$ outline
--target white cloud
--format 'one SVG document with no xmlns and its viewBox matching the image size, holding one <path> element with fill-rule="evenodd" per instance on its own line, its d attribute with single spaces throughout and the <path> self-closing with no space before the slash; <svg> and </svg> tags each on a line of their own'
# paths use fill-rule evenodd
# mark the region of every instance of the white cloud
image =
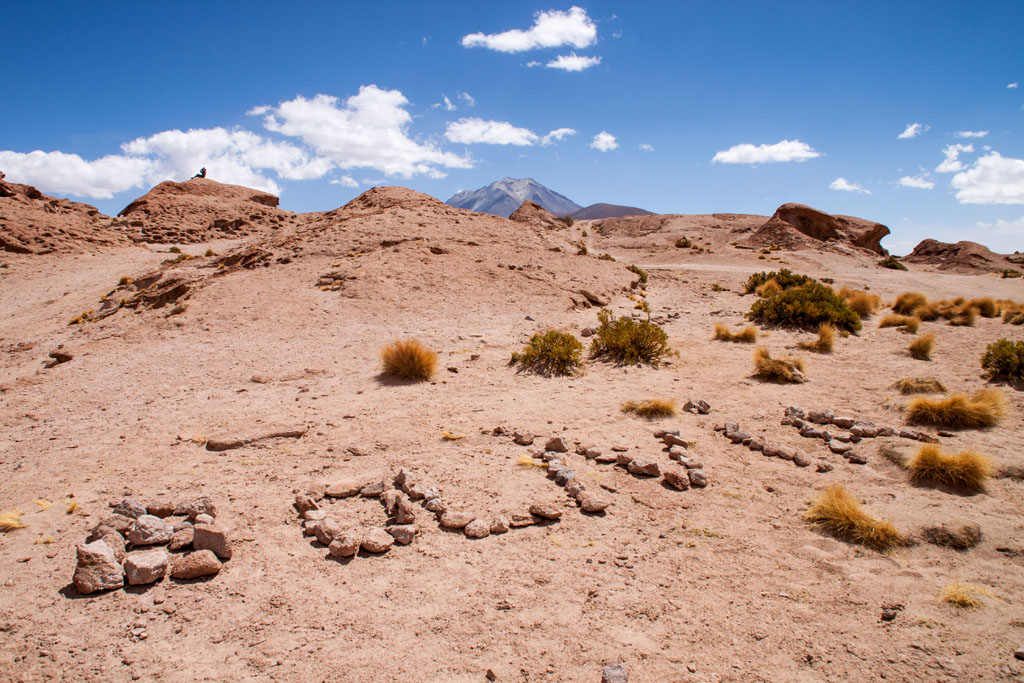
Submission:
<svg viewBox="0 0 1024 683">
<path fill-rule="evenodd" d="M 478 144 L 476 143 L 506 145 L 529 146 L 538 142 L 539 137 L 529 129 L 516 127 L 507 122 L 472 118 L 462 118 L 455 122 L 448 122 L 445 137 L 452 142 L 467 144 Z"/>
<path fill-rule="evenodd" d="M 457 109 L 456 105 L 446 96 L 442 94 L 442 101 L 431 105 L 431 109 L 439 108 L 443 108 L 447 111 L 451 112 Z"/>
<path fill-rule="evenodd" d="M 32 185 L 50 194 L 67 194 L 76 196 L 108 199 L 117 193 L 142 184 L 151 164 L 150 160 L 113 155 L 90 161 L 85 160 L 77 154 L 67 154 L 59 151 L 45 152 L 37 150 L 29 153 L 0 151 L 0 167 L 8 173 L 8 181 Z"/>
<path fill-rule="evenodd" d="M 346 187 L 355 188 L 359 188 L 359 183 L 355 179 L 348 175 L 345 175 L 341 177 L 336 179 L 332 179 L 330 183 Z"/>
<path fill-rule="evenodd" d="M 542 65 L 541 61 L 531 60 L 524 65 L 525 67 L 530 68 L 542 66 Z"/>
<path fill-rule="evenodd" d="M 601 62 L 601 56 L 596 56 L 590 57 L 577 55 L 573 53 L 570 55 L 560 55 L 555 59 L 546 64 L 547 68 L 552 68 L 564 70 L 568 72 L 577 72 L 582 71 Z"/>
<path fill-rule="evenodd" d="M 935 183 L 922 176 L 904 176 L 899 179 L 899 184 L 904 187 L 932 190 L 935 186 Z"/>
<path fill-rule="evenodd" d="M 526 31 L 515 29 L 496 34 L 473 33 L 462 37 L 461 44 L 465 47 L 483 47 L 500 52 L 511 53 L 519 52 L 540 48 L 550 48 L 568 45 L 578 48 L 583 48 L 593 44 L 596 40 L 597 33 L 595 24 L 587 15 L 584 9 L 575 6 L 566 12 L 557 10 L 536 12 L 533 26 Z"/>
<path fill-rule="evenodd" d="M 930 126 L 918 123 L 909 124 L 903 132 L 898 135 L 898 139 L 908 139 L 917 137 L 923 132 L 929 130 Z"/>
<path fill-rule="evenodd" d="M 1007 85 L 1007 89 L 1015 89 L 1019 87 L 1019 83 L 1017 82 L 1013 82 Z"/>
<path fill-rule="evenodd" d="M 871 194 L 871 192 L 855 182 L 851 182 L 842 177 L 837 177 L 828 187 L 833 190 L 855 192 L 867 194 Z"/>
<path fill-rule="evenodd" d="M 1015 220 L 1008 220 L 998 219 L 995 224 L 979 222 L 976 225 L 981 228 L 1001 233 L 1016 234 L 1024 234 L 1024 215 Z"/>
<path fill-rule="evenodd" d="M 641 151 L 652 152 L 654 151 L 654 147 L 650 144 L 646 143 L 643 143 L 637 146 Z"/>
<path fill-rule="evenodd" d="M 471 107 L 475 106 L 476 102 L 475 98 L 466 92 L 458 92 L 458 99 L 460 99 L 467 103 L 467 105 Z"/>
<path fill-rule="evenodd" d="M 822 156 L 807 144 L 797 140 L 783 140 L 774 144 L 764 144 L 757 146 L 748 143 L 740 144 L 716 153 L 711 161 L 721 163 L 734 163 L 751 164 L 795 161 L 799 162 Z"/>
<path fill-rule="evenodd" d="M 963 163 L 959 159 L 960 153 L 973 153 L 974 149 L 972 144 L 954 144 L 944 147 L 943 152 L 945 158 L 941 164 L 936 167 L 935 171 L 941 173 L 948 173 L 961 171 L 964 167 Z"/>
<path fill-rule="evenodd" d="M 590 144 L 591 148 L 604 152 L 610 151 L 618 148 L 617 138 L 613 135 L 605 131 L 602 131 L 595 136 Z"/>
<path fill-rule="evenodd" d="M 997 152 L 992 152 L 977 160 L 973 167 L 958 173 L 953 177 L 951 184 L 957 191 L 956 197 L 961 204 L 1024 204 L 1024 159 L 1003 157 Z"/>
<path fill-rule="evenodd" d="M 566 136 L 575 135 L 579 132 L 574 129 L 570 128 L 559 128 L 549 132 L 541 138 L 541 145 L 550 145 L 554 141 L 562 141 Z"/>
<path fill-rule="evenodd" d="M 988 135 L 989 131 L 985 130 L 983 131 L 957 131 L 954 135 L 959 138 L 982 138 Z"/>
<path fill-rule="evenodd" d="M 337 97 L 319 94 L 310 100 L 300 96 L 271 108 L 263 122 L 267 129 L 285 135 L 299 138 L 319 154 L 343 169 L 359 167 L 376 169 L 386 174 L 407 177 L 421 173 L 436 178 L 444 177 L 445 173 L 440 168 L 470 168 L 473 160 L 440 149 L 431 143 L 421 143 L 411 138 L 407 131 L 412 118 L 405 109 L 409 102 L 399 90 L 382 90 L 374 85 L 360 87 L 359 93 L 341 103 Z"/>
</svg>

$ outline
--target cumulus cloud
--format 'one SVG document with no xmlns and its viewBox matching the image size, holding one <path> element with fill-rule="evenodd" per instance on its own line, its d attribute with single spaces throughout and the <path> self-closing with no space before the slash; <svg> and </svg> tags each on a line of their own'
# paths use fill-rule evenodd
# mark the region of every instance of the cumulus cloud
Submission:
<svg viewBox="0 0 1024 683">
<path fill-rule="evenodd" d="M 748 143 L 740 144 L 719 152 L 712 159 L 713 163 L 729 163 L 752 164 L 775 162 L 803 161 L 822 156 L 809 145 L 798 140 L 789 140 L 785 139 L 775 144 L 762 144 L 758 146 Z"/>
<path fill-rule="evenodd" d="M 1007 85 L 1007 89 L 1016 89 L 1020 86 L 1018 82 L 1013 82 Z"/>
<path fill-rule="evenodd" d="M 601 62 L 601 56 L 596 56 L 590 57 L 577 55 L 573 53 L 569 55 L 560 55 L 555 59 L 546 64 L 546 68 L 551 68 L 564 70 L 568 72 L 577 72 L 582 71 Z"/>
<path fill-rule="evenodd" d="M 613 135 L 605 131 L 602 131 L 594 136 L 589 146 L 594 149 L 604 152 L 610 151 L 618 148 L 617 138 Z"/>
<path fill-rule="evenodd" d="M 541 11 L 536 13 L 533 26 L 526 30 L 515 29 L 495 34 L 472 33 L 462 37 L 461 44 L 465 47 L 482 47 L 500 52 L 513 53 L 540 48 L 550 48 L 568 45 L 578 48 L 588 47 L 596 41 L 597 33 L 596 26 L 583 9 L 575 6 L 566 11 Z"/>
<path fill-rule="evenodd" d="M 551 144 L 555 141 L 561 142 L 565 137 L 578 134 L 576 130 L 571 128 L 559 128 L 549 132 L 541 138 L 541 144 L 546 146 Z"/>
<path fill-rule="evenodd" d="M 467 105 L 471 107 L 475 106 L 476 102 L 475 98 L 466 92 L 458 92 L 458 98 L 464 101 Z"/>
<path fill-rule="evenodd" d="M 854 192 L 867 194 L 871 194 L 871 192 L 855 182 L 851 182 L 842 177 L 837 177 L 828 187 L 833 190 Z"/>
<path fill-rule="evenodd" d="M 654 147 L 650 144 L 646 143 L 641 143 L 638 147 L 640 150 L 648 152 L 652 152 L 654 151 Z"/>
<path fill-rule="evenodd" d="M 1021 216 L 1019 219 L 1011 220 L 998 219 L 995 224 L 983 222 L 978 222 L 976 225 L 981 228 L 995 231 L 995 232 L 1011 234 L 1024 234 L 1024 216 Z"/>
<path fill-rule="evenodd" d="M 455 122 L 448 122 L 445 137 L 452 142 L 467 144 L 475 144 L 479 143 L 488 144 L 527 146 L 535 144 L 540 138 L 529 129 L 517 127 L 508 122 L 488 120 L 475 117 L 471 118 L 462 118 Z"/>
<path fill-rule="evenodd" d="M 963 170 L 964 166 L 958 155 L 962 153 L 972 153 L 975 151 L 972 144 L 953 144 L 945 147 L 942 151 L 946 158 L 936 167 L 935 171 L 941 173 L 946 173 L 957 172 Z"/>
<path fill-rule="evenodd" d="M 359 188 L 359 183 L 355 179 L 348 175 L 341 176 L 343 177 L 330 180 L 330 183 L 346 187 L 355 188 Z"/>
<path fill-rule="evenodd" d="M 898 135 L 898 139 L 908 139 L 917 137 L 923 132 L 929 130 L 930 126 L 921 124 L 915 122 L 907 126 L 903 132 Z"/>
<path fill-rule="evenodd" d="M 48 193 L 107 199 L 119 192 L 142 185 L 151 165 L 150 160 L 114 155 L 88 161 L 76 154 L 68 154 L 58 151 L 45 152 L 37 150 L 29 153 L 0 151 L 0 167 L 8 173 L 8 180 L 35 186 Z"/>
<path fill-rule="evenodd" d="M 924 176 L 904 176 L 899 179 L 899 184 L 904 187 L 932 190 L 935 186 L 935 183 L 926 179 Z"/>
<path fill-rule="evenodd" d="M 956 197 L 961 204 L 1024 204 L 1024 159 L 1004 157 L 997 152 L 991 152 L 977 160 L 973 166 L 956 174 L 950 183 L 957 191 Z"/>
<path fill-rule="evenodd" d="M 344 169 L 359 167 L 376 169 L 386 174 L 406 177 L 423 174 L 437 179 L 446 175 L 440 168 L 470 168 L 473 160 L 440 149 L 431 143 L 420 143 L 409 136 L 408 127 L 412 119 L 405 107 L 410 103 L 400 91 L 381 89 L 374 85 L 360 87 L 359 93 L 342 102 L 336 97 L 320 94 L 309 100 L 300 96 L 271 108 L 264 119 L 264 125 L 268 130 L 300 139 L 318 154 Z"/>
<path fill-rule="evenodd" d="M 989 131 L 985 130 L 983 131 L 957 131 L 954 135 L 959 138 L 982 138 L 988 135 Z"/>
</svg>

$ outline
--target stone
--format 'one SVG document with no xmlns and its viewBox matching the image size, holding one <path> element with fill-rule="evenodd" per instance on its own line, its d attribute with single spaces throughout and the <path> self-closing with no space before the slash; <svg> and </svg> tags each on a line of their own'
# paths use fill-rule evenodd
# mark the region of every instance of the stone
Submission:
<svg viewBox="0 0 1024 683">
<path fill-rule="evenodd" d="M 122 515 L 136 520 L 140 516 L 147 514 L 147 508 L 130 497 L 126 497 L 113 508 L 113 513 Z"/>
<path fill-rule="evenodd" d="M 464 529 L 468 524 L 474 520 L 474 516 L 468 513 L 450 510 L 443 513 L 440 518 L 439 522 L 442 527 L 454 529 Z"/>
<path fill-rule="evenodd" d="M 316 530 L 324 520 L 308 520 L 303 522 L 302 526 L 303 528 L 303 536 L 314 536 Z"/>
<path fill-rule="evenodd" d="M 851 452 L 851 453 L 846 454 L 847 461 L 852 464 L 867 464 L 868 460 L 866 455 Z"/>
<path fill-rule="evenodd" d="M 797 451 L 795 449 L 785 446 L 779 446 L 777 449 L 777 457 L 778 457 L 784 460 L 792 461 L 795 456 Z"/>
<path fill-rule="evenodd" d="M 628 683 L 628 678 L 626 670 L 621 664 L 610 664 L 603 667 L 601 683 Z"/>
<path fill-rule="evenodd" d="M 688 469 L 703 469 L 703 462 L 699 459 L 695 457 L 681 457 L 678 461 L 680 465 Z"/>
<path fill-rule="evenodd" d="M 680 430 L 669 430 L 659 429 L 654 432 L 654 438 L 662 439 L 666 434 L 672 434 L 677 436 L 680 434 Z"/>
<path fill-rule="evenodd" d="M 146 505 L 146 513 L 157 517 L 164 518 L 173 515 L 176 508 L 175 504 L 171 501 L 163 500 L 152 502 Z"/>
<path fill-rule="evenodd" d="M 569 448 L 564 439 L 560 437 L 553 437 L 546 442 L 545 449 L 547 451 L 563 453 L 568 452 Z"/>
<path fill-rule="evenodd" d="M 115 531 L 111 530 L 101 536 L 99 540 L 103 540 L 112 550 L 118 562 L 123 562 L 126 554 L 126 546 L 124 537 Z"/>
<path fill-rule="evenodd" d="M 439 496 L 425 500 L 423 504 L 424 509 L 436 514 L 442 513 L 446 510 L 446 506 Z"/>
<path fill-rule="evenodd" d="M 340 534 L 343 530 L 339 523 L 332 519 L 328 518 L 320 521 L 313 526 L 313 534 L 316 538 L 318 542 L 326 546 L 330 545 L 336 535 Z M 194 539 L 193 545 L 196 544 Z"/>
<path fill-rule="evenodd" d="M 138 518 L 132 528 L 128 530 L 127 539 L 133 546 L 165 544 L 169 542 L 173 534 L 173 527 L 162 519 L 145 513 Z"/>
<path fill-rule="evenodd" d="M 793 460 L 794 464 L 800 467 L 806 467 L 813 463 L 810 458 L 804 453 L 798 450 L 794 455 Z"/>
<path fill-rule="evenodd" d="M 628 471 L 634 475 L 655 476 L 659 476 L 660 469 L 657 463 L 651 460 L 641 459 L 636 459 L 629 463 L 627 467 Z"/>
<path fill-rule="evenodd" d="M 771 457 L 775 457 L 779 455 L 779 448 L 776 444 L 766 443 L 763 445 L 762 452 L 764 456 Z"/>
<path fill-rule="evenodd" d="M 663 471 L 663 480 L 669 485 L 679 490 L 687 490 L 690 486 L 689 476 L 686 471 L 681 471 L 673 469 Z"/>
<path fill-rule="evenodd" d="M 343 531 L 328 545 L 328 552 L 331 557 L 351 557 L 357 554 L 360 548 L 361 540 L 358 535 L 350 531 Z"/>
<path fill-rule="evenodd" d="M 196 516 L 195 521 L 194 519 L 195 524 L 210 524 L 214 523 L 214 518 L 209 515 L 204 513 Z"/>
<path fill-rule="evenodd" d="M 216 517 L 216 508 L 211 499 L 206 496 L 202 496 L 184 504 L 183 513 L 191 520 L 195 520 L 198 515 L 202 514 L 206 514 L 212 517 Z"/>
<path fill-rule="evenodd" d="M 215 575 L 221 570 L 222 564 L 211 550 L 205 549 L 186 554 L 171 561 L 170 574 L 173 579 L 191 579 Z"/>
<path fill-rule="evenodd" d="M 818 411 L 812 410 L 807 413 L 806 419 L 816 424 L 823 425 L 831 424 L 835 414 L 830 410 Z"/>
<path fill-rule="evenodd" d="M 499 514 L 494 517 L 490 523 L 489 530 L 491 534 L 499 534 L 506 533 L 510 527 L 510 520 L 505 514 Z"/>
<path fill-rule="evenodd" d="M 513 439 L 514 443 L 524 446 L 528 446 L 533 444 L 535 437 L 531 433 L 516 431 L 513 435 Z"/>
<path fill-rule="evenodd" d="M 711 407 L 707 402 L 700 399 L 691 399 L 686 402 L 683 408 L 685 411 L 697 414 L 709 414 Z"/>
<path fill-rule="evenodd" d="M 805 425 L 799 432 L 800 436 L 807 438 L 816 438 L 823 439 L 825 436 L 825 431 L 820 428 L 809 426 L 811 425 Z"/>
<path fill-rule="evenodd" d="M 866 424 L 858 423 L 849 429 L 852 435 L 865 438 L 872 438 L 878 436 L 879 432 L 878 428 L 872 425 Z"/>
<path fill-rule="evenodd" d="M 890 427 L 879 427 L 877 432 L 877 436 L 882 437 L 891 437 L 896 435 L 897 431 Z"/>
<path fill-rule="evenodd" d="M 834 453 L 839 454 L 843 454 L 847 453 L 851 451 L 853 447 L 852 445 L 833 441 L 828 444 L 830 450 Z"/>
<path fill-rule="evenodd" d="M 412 543 L 417 532 L 416 526 L 412 524 L 396 524 L 387 526 L 386 530 L 395 540 L 399 545 L 408 545 Z"/>
<path fill-rule="evenodd" d="M 734 421 L 726 421 L 724 425 L 723 429 L 726 435 L 739 429 L 738 423 Z"/>
<path fill-rule="evenodd" d="M 402 491 L 395 489 L 387 489 L 380 496 L 380 502 L 384 505 L 387 516 L 390 517 L 394 515 L 398 502 L 403 496 Z"/>
<path fill-rule="evenodd" d="M 369 498 L 378 498 L 388 487 L 387 482 L 379 481 L 367 485 L 360 490 L 360 495 Z"/>
<path fill-rule="evenodd" d="M 464 527 L 464 532 L 467 537 L 477 539 L 484 538 L 490 535 L 490 524 L 486 520 L 478 518 L 479 519 L 475 519 Z"/>
<path fill-rule="evenodd" d="M 788 417 L 793 417 L 804 418 L 806 414 L 805 410 L 803 408 L 795 406 L 789 406 L 785 408 L 785 415 Z"/>
<path fill-rule="evenodd" d="M 222 560 L 231 559 L 233 553 L 229 537 L 225 530 L 216 524 L 196 524 L 193 530 L 193 547 L 197 550 L 207 549 L 212 551 Z"/>
<path fill-rule="evenodd" d="M 582 496 L 579 502 L 580 508 L 587 513 L 598 513 L 603 511 L 611 505 L 611 500 L 594 494 L 587 494 Z"/>
<path fill-rule="evenodd" d="M 764 443 L 761 439 L 755 438 L 749 442 L 748 447 L 751 451 L 763 451 Z"/>
<path fill-rule="evenodd" d="M 186 520 L 182 520 L 174 523 L 172 527 L 173 532 L 176 533 L 184 529 L 193 529 L 193 523 Z"/>
<path fill-rule="evenodd" d="M 77 591 L 82 594 L 89 594 L 97 591 L 121 588 L 124 584 L 124 579 L 122 566 L 115 556 L 113 551 L 105 541 L 97 540 L 90 543 L 81 544 L 76 547 L 77 559 L 77 565 L 73 578 L 73 582 Z"/>
<path fill-rule="evenodd" d="M 413 485 L 413 473 L 403 466 L 394 477 L 394 485 L 399 488 L 404 490 Z"/>
<path fill-rule="evenodd" d="M 582 454 L 586 459 L 595 459 L 601 456 L 603 452 L 599 448 L 590 446 L 585 449 Z"/>
<path fill-rule="evenodd" d="M 850 435 L 841 433 L 832 435 L 832 441 L 836 441 L 844 443 L 848 443 L 852 442 L 854 437 Z"/>
<path fill-rule="evenodd" d="M 678 446 L 684 448 L 688 447 L 686 440 L 677 434 L 667 433 L 662 438 L 664 443 L 669 446 Z"/>
<path fill-rule="evenodd" d="M 86 538 L 86 542 L 89 543 L 98 540 L 109 533 L 117 533 L 122 536 L 116 529 L 101 522 L 92 528 Z M 130 524 L 124 529 L 130 528 L 131 524 Z"/>
<path fill-rule="evenodd" d="M 184 529 L 174 532 L 170 541 L 168 544 L 168 549 L 172 551 L 177 551 L 192 545 L 193 537 L 193 527 L 189 527 Z"/>
<path fill-rule="evenodd" d="M 417 484 L 408 488 L 406 492 L 411 500 L 420 500 L 438 497 L 439 493 L 436 489 L 421 484 Z"/>
<path fill-rule="evenodd" d="M 311 510 L 304 512 L 301 516 L 303 520 L 308 521 L 313 521 L 322 520 L 326 518 L 326 511 L 318 509 L 316 510 Z"/>
<path fill-rule="evenodd" d="M 562 515 L 562 511 L 552 505 L 544 504 L 534 504 L 529 507 L 530 514 L 549 520 L 558 520 Z"/>
<path fill-rule="evenodd" d="M 726 437 L 733 443 L 741 443 L 745 441 L 750 442 L 753 438 L 751 435 L 742 431 L 737 430 L 726 433 Z"/>
<path fill-rule="evenodd" d="M 699 488 L 707 487 L 707 478 L 702 469 L 693 469 L 691 470 L 687 470 L 687 473 L 691 486 Z"/>
<path fill-rule="evenodd" d="M 153 583 L 164 577 L 167 572 L 169 564 L 169 557 L 166 551 L 162 549 L 153 549 L 130 554 L 125 558 L 124 565 L 125 577 L 129 585 L 143 585 Z"/>
<path fill-rule="evenodd" d="M 575 478 L 575 474 L 571 470 L 565 469 L 561 469 L 555 473 L 554 482 L 560 486 L 565 486 L 567 483 Z"/>
<path fill-rule="evenodd" d="M 328 485 L 325 492 L 326 496 L 332 498 L 345 498 L 357 495 L 366 486 L 366 482 L 354 479 L 346 479 L 344 480 L 336 481 Z"/>
<path fill-rule="evenodd" d="M 840 428 L 845 429 L 850 429 L 856 422 L 855 418 L 844 416 L 837 416 L 832 419 L 832 424 Z"/>
<path fill-rule="evenodd" d="M 407 497 L 402 496 L 395 507 L 395 510 L 392 516 L 396 524 L 401 525 L 405 525 L 412 524 L 415 520 L 415 509 L 411 501 Z"/>
<path fill-rule="evenodd" d="M 685 457 L 688 451 L 683 447 L 675 446 L 671 446 L 668 452 L 669 458 L 673 460 L 677 460 L 681 457 Z"/>
<path fill-rule="evenodd" d="M 362 549 L 372 553 L 382 553 L 388 551 L 393 546 L 395 539 L 386 531 L 378 527 L 370 530 L 362 539 L 360 545 Z"/>
<path fill-rule="evenodd" d="M 629 447 L 622 445 L 613 445 L 611 448 L 612 451 L 618 453 L 624 453 L 629 451 Z"/>
<path fill-rule="evenodd" d="M 892 608 L 883 608 L 881 615 L 881 620 L 887 622 L 891 622 L 898 616 L 899 610 Z"/>
<path fill-rule="evenodd" d="M 833 466 L 829 463 L 825 461 L 819 461 L 816 466 L 816 472 L 821 473 L 825 473 L 829 472 L 833 470 Z"/>
<path fill-rule="evenodd" d="M 565 486 L 566 493 L 573 499 L 577 499 L 585 490 L 585 485 L 577 480 L 574 479 L 567 482 Z"/>
<path fill-rule="evenodd" d="M 536 522 L 532 514 L 524 513 L 514 513 L 509 516 L 509 526 L 512 528 L 520 528 L 532 525 Z"/>
<path fill-rule="evenodd" d="M 567 468 L 564 464 L 561 459 L 554 458 L 548 461 L 547 470 L 548 475 L 553 478 L 554 474 L 560 470 Z"/>
<path fill-rule="evenodd" d="M 633 461 L 633 457 L 626 453 L 622 453 L 620 452 L 616 454 L 615 461 L 618 465 L 622 465 L 627 466 Z"/>
<path fill-rule="evenodd" d="M 619 454 L 613 452 L 611 453 L 604 453 L 597 455 L 594 459 L 595 462 L 601 464 L 608 464 L 617 462 L 618 456 Z"/>
<path fill-rule="evenodd" d="M 315 510 L 319 509 L 319 506 L 312 498 L 305 494 L 297 494 L 295 498 L 294 506 L 299 513 L 302 514 L 310 510 Z"/>
<path fill-rule="evenodd" d="M 1021 647 L 1014 651 L 1014 656 L 1016 659 L 1024 661 L 1024 647 Z"/>
</svg>

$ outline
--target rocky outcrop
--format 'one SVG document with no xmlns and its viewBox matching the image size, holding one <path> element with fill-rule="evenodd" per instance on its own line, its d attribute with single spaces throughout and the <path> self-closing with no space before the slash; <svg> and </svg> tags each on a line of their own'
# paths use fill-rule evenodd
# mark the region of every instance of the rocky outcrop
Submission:
<svg viewBox="0 0 1024 683">
<path fill-rule="evenodd" d="M 878 223 L 855 217 L 829 214 L 805 205 L 794 203 L 787 203 L 779 207 L 771 218 L 743 243 L 749 247 L 766 247 L 776 245 L 791 249 L 796 249 L 819 246 L 823 243 L 857 248 L 883 255 L 889 254 L 879 242 L 890 233 L 888 227 Z"/>
<path fill-rule="evenodd" d="M 537 203 L 530 201 L 524 201 L 520 207 L 508 217 L 514 222 L 528 223 L 552 229 L 565 228 L 566 224 L 558 219 Z"/>
<path fill-rule="evenodd" d="M 1001 272 L 1005 269 L 1019 269 L 1024 257 L 1018 254 L 1010 255 L 1002 255 L 994 252 L 981 244 L 969 241 L 960 241 L 956 243 L 946 243 L 931 239 L 925 239 L 916 246 L 911 253 L 900 260 L 907 262 L 934 266 L 941 270 L 965 273 Z"/>
</svg>

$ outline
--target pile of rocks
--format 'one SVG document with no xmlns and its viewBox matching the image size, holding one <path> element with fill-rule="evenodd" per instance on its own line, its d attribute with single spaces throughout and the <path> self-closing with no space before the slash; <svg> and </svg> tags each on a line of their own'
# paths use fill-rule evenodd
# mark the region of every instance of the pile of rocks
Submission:
<svg viewBox="0 0 1024 683">
<path fill-rule="evenodd" d="M 742 430 L 736 422 L 727 422 L 723 424 L 715 424 L 714 430 L 721 433 L 733 443 L 744 445 L 752 451 L 758 451 L 769 457 L 777 457 L 792 462 L 799 467 L 809 467 L 812 463 L 811 458 L 801 451 L 790 447 L 769 442 L 757 438 Z M 833 469 L 832 465 L 825 461 L 821 460 L 817 463 L 816 472 L 825 473 Z"/>
<path fill-rule="evenodd" d="M 683 469 L 667 469 L 661 473 L 665 483 L 679 490 L 685 490 L 691 487 L 698 488 L 703 488 L 707 486 L 708 480 L 704 470 L 704 465 L 700 458 L 689 453 L 689 442 L 681 434 L 679 430 L 659 430 L 654 433 L 655 438 L 660 439 L 670 459 L 678 463 Z M 626 467 L 633 473 L 638 473 L 634 470 L 649 471 L 654 470 L 645 462 L 641 462 L 638 468 L 637 461 L 633 460 Z M 696 405 L 697 410 L 703 414 L 702 406 Z"/>
<path fill-rule="evenodd" d="M 232 548 L 227 532 L 215 522 L 216 508 L 208 497 L 204 496 L 184 503 L 161 502 L 144 505 L 128 497 L 113 506 L 112 514 L 105 518 L 90 531 L 85 543 L 77 545 L 77 564 L 73 579 L 76 590 L 83 594 L 119 588 L 125 585 L 145 585 L 158 581 L 168 574 L 175 579 L 192 579 L 217 574 L 222 566 L 221 561 L 232 558 Z M 171 556 L 168 551 L 184 553 Z M 175 522 L 171 517 L 183 517 Z"/>
<path fill-rule="evenodd" d="M 545 444 L 545 451 L 536 454 L 547 463 L 547 476 L 555 482 L 558 486 L 563 487 L 569 498 L 575 502 L 583 512 L 595 514 L 604 512 L 611 504 L 611 499 L 601 494 L 588 490 L 583 482 L 577 479 L 575 474 L 565 463 L 563 459 L 569 450 L 568 446 L 562 438 L 554 437 Z M 577 446 L 576 453 L 592 459 L 601 456 L 600 451 L 594 447 Z"/>
<path fill-rule="evenodd" d="M 937 439 L 926 433 L 906 428 L 898 429 L 884 426 L 880 427 L 869 421 L 846 416 L 838 416 L 831 410 L 806 410 L 796 406 L 787 406 L 781 425 L 792 425 L 799 430 L 801 435 L 807 438 L 818 438 L 824 440 L 833 452 L 846 455 L 852 447 L 845 445 L 858 443 L 865 438 L 888 437 L 897 437 L 929 443 L 937 443 Z M 849 431 L 849 434 L 838 432 L 830 432 L 822 427 L 829 425 Z"/>
</svg>

